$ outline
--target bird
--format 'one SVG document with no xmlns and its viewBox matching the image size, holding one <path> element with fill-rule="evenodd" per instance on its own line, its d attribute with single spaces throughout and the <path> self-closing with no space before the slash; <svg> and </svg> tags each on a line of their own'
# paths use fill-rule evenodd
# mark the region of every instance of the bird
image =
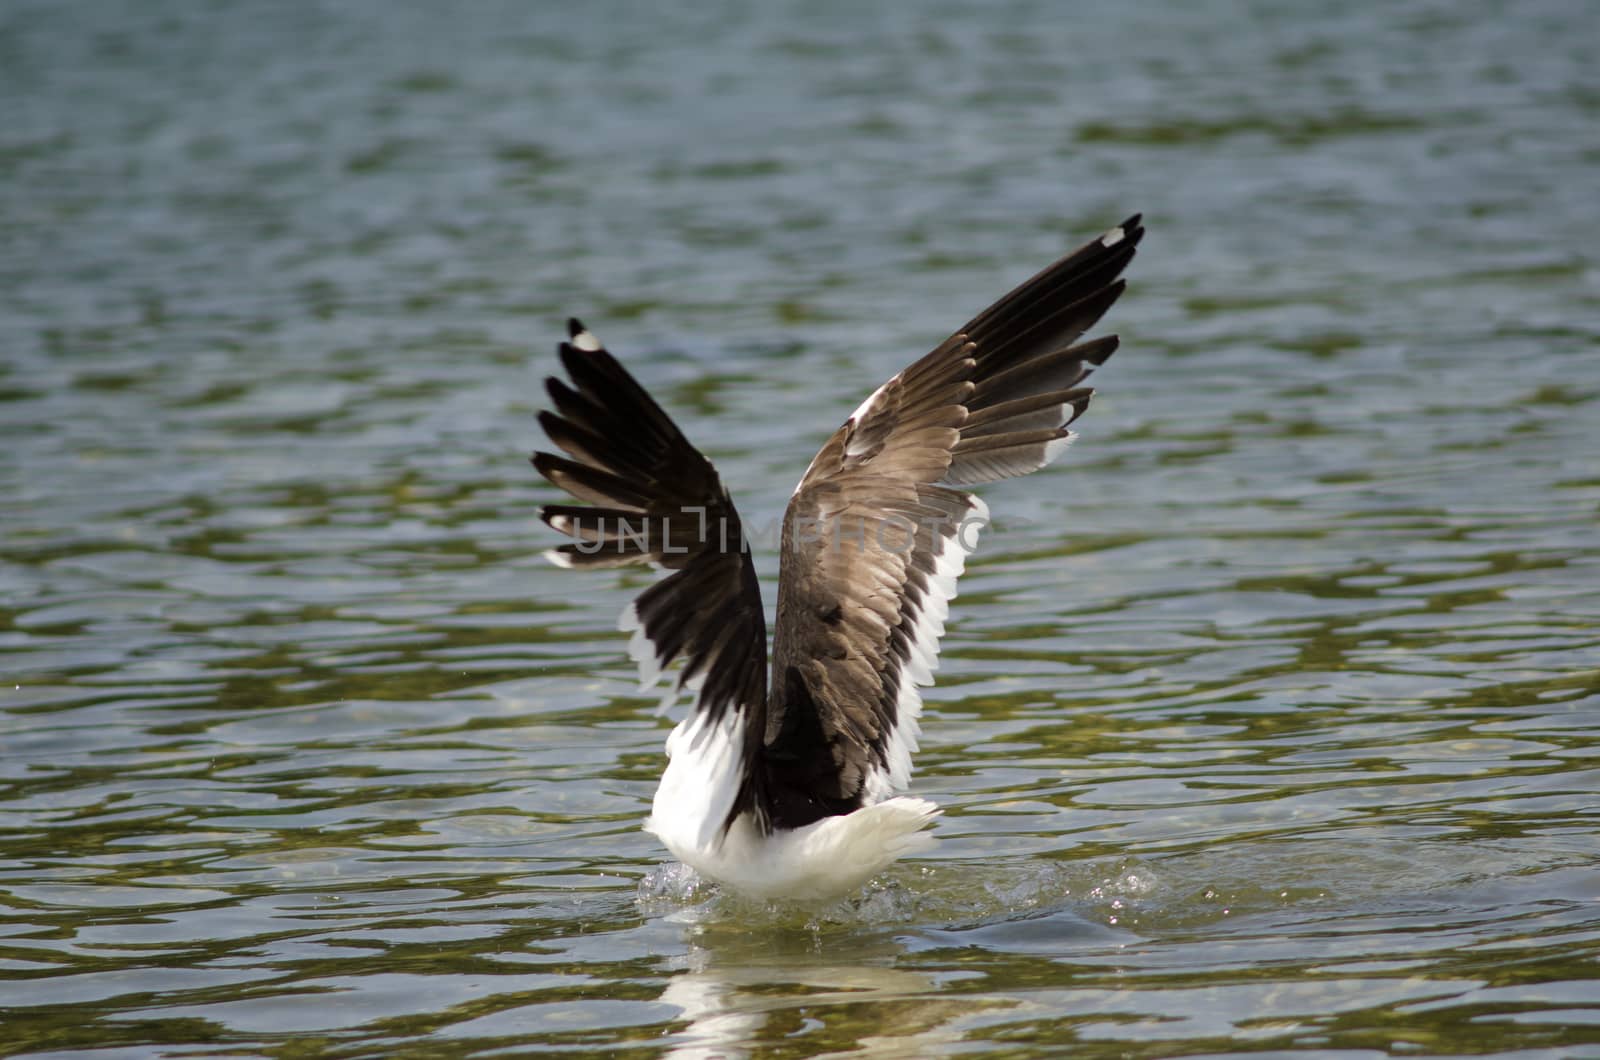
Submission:
<svg viewBox="0 0 1600 1060">
<path fill-rule="evenodd" d="M 542 521 L 574 540 L 544 553 L 556 566 L 581 570 L 648 564 L 667 573 L 637 595 L 618 620 L 645 690 L 666 676 L 668 704 L 689 689 L 693 705 L 666 739 L 667 763 L 643 828 L 698 874 L 753 899 L 826 900 L 854 892 L 896 860 L 930 848 L 937 804 L 905 793 L 920 732 L 921 688 L 930 685 L 956 582 L 989 514 L 970 486 L 1027 474 L 1049 464 L 1077 435 L 1070 429 L 1095 392 L 1082 383 L 1119 348 L 1116 334 L 1082 340 L 1124 291 L 1123 274 L 1145 232 L 1136 214 L 1036 273 L 872 392 L 825 442 L 803 474 L 784 511 L 771 662 L 762 597 L 740 517 L 716 470 L 652 397 L 580 321 L 572 317 L 558 355 L 567 378 L 549 377 L 539 423 L 558 452 L 534 452 L 535 470 L 577 502 L 541 506 Z"/>
</svg>

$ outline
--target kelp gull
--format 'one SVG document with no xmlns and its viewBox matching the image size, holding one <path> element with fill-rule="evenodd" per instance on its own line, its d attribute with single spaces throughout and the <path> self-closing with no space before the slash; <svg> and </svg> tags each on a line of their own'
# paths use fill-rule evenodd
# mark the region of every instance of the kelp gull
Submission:
<svg viewBox="0 0 1600 1060">
<path fill-rule="evenodd" d="M 650 563 L 671 572 L 639 595 L 621 617 L 646 688 L 682 659 L 669 696 L 690 687 L 696 702 L 666 740 L 668 763 L 645 826 L 683 863 L 736 890 L 762 897 L 824 898 L 850 891 L 898 858 L 933 844 L 927 827 L 940 811 L 928 800 L 904 796 L 919 735 L 920 686 L 930 685 L 950 600 L 988 508 L 962 487 L 1030 473 L 1050 462 L 1075 436 L 1068 428 L 1087 406 L 1093 390 L 1080 384 L 1118 348 L 1116 335 L 1078 342 L 1124 291 L 1123 273 L 1144 233 L 1137 215 L 1036 274 L 872 393 L 828 440 L 801 478 L 785 513 L 770 678 L 761 594 L 735 506 L 713 467 L 615 358 L 575 319 L 559 355 L 571 382 L 546 381 L 555 410 L 539 417 L 551 441 L 568 455 L 534 454 L 537 471 L 584 504 L 546 506 L 541 518 L 577 541 L 546 553 L 559 566 L 581 569 Z"/>
</svg>

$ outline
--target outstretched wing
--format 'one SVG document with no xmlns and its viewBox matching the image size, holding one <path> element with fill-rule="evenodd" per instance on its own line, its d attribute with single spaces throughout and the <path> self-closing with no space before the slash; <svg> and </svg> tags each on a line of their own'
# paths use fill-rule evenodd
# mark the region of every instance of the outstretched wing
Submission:
<svg viewBox="0 0 1600 1060">
<path fill-rule="evenodd" d="M 1050 462 L 1074 437 L 1068 427 L 1086 407 L 1093 391 L 1079 384 L 1117 349 L 1116 336 L 1078 343 L 1124 290 L 1120 275 L 1144 234 L 1138 215 L 1048 267 L 995 303 L 933 351 L 879 387 L 823 446 L 800 483 L 786 511 L 765 745 L 768 813 L 775 823 L 791 825 L 886 798 L 906 785 L 919 731 L 920 685 L 930 684 L 949 602 L 988 509 L 959 487 L 1028 473 Z"/>
<path fill-rule="evenodd" d="M 766 700 L 766 633 L 759 588 L 737 513 L 712 464 L 687 440 L 663 410 L 577 320 L 569 320 L 570 342 L 560 344 L 560 356 L 572 385 L 552 377 L 545 384 L 557 412 L 541 412 L 540 421 L 551 441 L 569 456 L 537 452 L 531 462 L 545 478 L 587 504 L 545 506 L 540 516 L 553 528 L 578 540 L 546 553 L 553 563 L 567 567 L 600 567 L 650 563 L 673 572 L 644 590 L 623 614 L 621 627 L 634 633 L 629 647 L 647 689 L 675 659 L 685 660 L 667 699 L 686 686 L 699 690 L 694 710 L 705 727 L 717 724 L 728 711 L 751 712 L 746 762 L 756 751 Z"/>
</svg>

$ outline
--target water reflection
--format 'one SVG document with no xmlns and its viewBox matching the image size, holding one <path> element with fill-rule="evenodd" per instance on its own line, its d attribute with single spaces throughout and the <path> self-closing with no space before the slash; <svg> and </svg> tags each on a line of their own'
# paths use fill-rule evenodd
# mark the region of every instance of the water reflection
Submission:
<svg viewBox="0 0 1600 1060">
<path fill-rule="evenodd" d="M 826 1021 L 830 1049 L 863 1056 L 903 1056 L 934 1055 L 940 1048 L 960 1040 L 956 1019 L 968 1006 L 939 997 L 935 980 L 929 976 L 896 970 L 891 963 L 899 951 L 889 946 L 877 957 L 885 964 L 831 964 L 811 954 L 788 955 L 761 963 L 737 964 L 705 947 L 692 946 L 686 958 L 685 969 L 670 980 L 660 999 L 678 1008 L 687 1026 L 677 1032 L 666 1055 L 685 1058 L 750 1056 L 764 1043 Z M 857 1007 L 865 1009 L 891 1002 L 896 1016 L 889 1027 L 869 1021 L 847 1031 L 840 1026 L 846 1021 L 817 1016 Z"/>
</svg>

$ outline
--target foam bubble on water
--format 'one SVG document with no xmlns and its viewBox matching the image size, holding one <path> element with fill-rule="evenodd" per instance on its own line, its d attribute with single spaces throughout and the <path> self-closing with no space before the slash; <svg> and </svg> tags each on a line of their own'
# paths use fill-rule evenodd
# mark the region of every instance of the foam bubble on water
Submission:
<svg viewBox="0 0 1600 1060">
<path fill-rule="evenodd" d="M 770 900 L 741 895 L 703 877 L 687 866 L 665 862 L 645 874 L 639 881 L 635 898 L 642 913 L 706 927 L 726 923 L 773 928 L 804 926 L 813 931 L 828 925 L 879 925 L 905 923 L 925 914 L 932 868 L 907 862 L 893 867 L 852 894 L 824 901 Z"/>
<path fill-rule="evenodd" d="M 802 927 L 815 932 L 832 926 L 880 927 L 917 922 L 932 922 L 955 926 L 1006 922 L 1059 911 L 1076 910 L 1078 916 L 1112 926 L 1131 927 L 1159 901 L 1163 884 L 1148 864 L 1130 861 L 1062 862 L 1031 858 L 1009 863 L 899 863 L 852 895 L 822 903 L 763 900 L 739 896 L 676 863 L 660 865 L 640 879 L 637 898 L 642 912 L 711 929 L 720 924 L 759 925 L 774 929 Z"/>
<path fill-rule="evenodd" d="M 665 906 L 689 904 L 705 900 L 712 887 L 690 867 L 676 862 L 668 862 L 659 865 L 640 879 L 637 890 L 639 903 Z"/>
</svg>

